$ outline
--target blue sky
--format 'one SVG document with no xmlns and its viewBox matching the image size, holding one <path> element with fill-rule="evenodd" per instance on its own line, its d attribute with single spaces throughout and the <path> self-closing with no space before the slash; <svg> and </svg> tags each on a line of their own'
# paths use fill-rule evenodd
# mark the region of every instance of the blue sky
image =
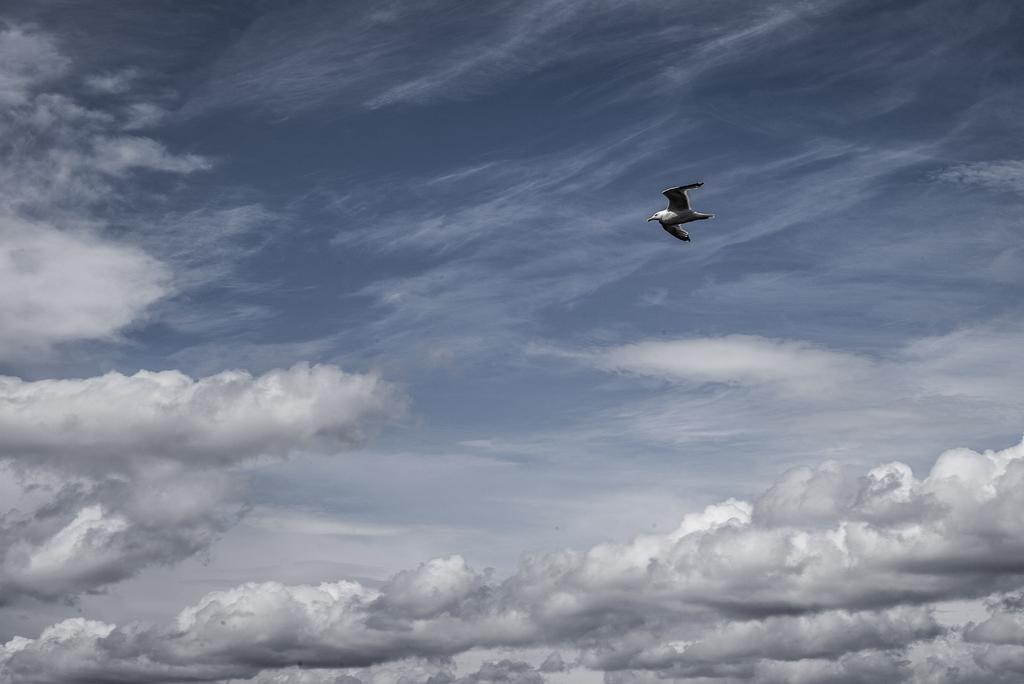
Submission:
<svg viewBox="0 0 1024 684">
<path fill-rule="evenodd" d="M 371 2 L 105 3 L 8 2 L 0 26 L 0 133 L 5 304 L 0 305 L 0 365 L 10 438 L 0 440 L 9 505 L 7 594 L 0 588 L 0 642 L 79 615 L 111 623 L 165 620 L 210 592 L 250 582 L 314 583 L 356 579 L 372 588 L 426 560 L 458 553 L 470 566 L 514 574 L 524 553 L 586 548 L 675 528 L 683 515 L 727 498 L 756 500 L 791 467 L 808 466 L 857 473 L 897 460 L 922 477 L 948 448 L 1005 449 L 1019 442 L 1024 422 L 1022 209 L 1024 170 L 1021 10 L 1000 2 L 571 2 Z M 644 218 L 664 206 L 661 189 L 702 179 L 693 206 L 717 215 L 680 244 Z M 57 571 L 88 545 L 108 547 L 92 572 Z M 147 487 L 164 497 L 159 520 L 145 515 Z M 581 657 L 581 672 L 623 670 Z M 949 593 L 956 600 L 988 595 L 974 589 Z"/>
</svg>

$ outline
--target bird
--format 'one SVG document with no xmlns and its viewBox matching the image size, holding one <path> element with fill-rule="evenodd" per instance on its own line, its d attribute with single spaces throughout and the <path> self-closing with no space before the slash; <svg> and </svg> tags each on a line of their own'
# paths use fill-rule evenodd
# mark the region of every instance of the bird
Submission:
<svg viewBox="0 0 1024 684">
<path fill-rule="evenodd" d="M 655 213 L 647 221 L 657 220 L 665 231 L 671 235 L 683 241 L 690 241 L 689 233 L 681 227 L 682 224 L 694 221 L 714 218 L 714 214 L 708 214 L 696 211 L 691 208 L 687 190 L 703 187 L 703 181 L 691 184 L 667 189 L 661 193 L 668 198 L 669 202 L 668 208 Z"/>
</svg>

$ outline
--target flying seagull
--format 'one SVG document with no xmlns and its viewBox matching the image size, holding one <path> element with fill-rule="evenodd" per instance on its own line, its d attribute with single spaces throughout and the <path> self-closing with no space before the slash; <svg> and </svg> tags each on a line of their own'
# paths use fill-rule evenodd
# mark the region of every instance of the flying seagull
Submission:
<svg viewBox="0 0 1024 684">
<path fill-rule="evenodd" d="M 668 208 L 652 215 L 647 221 L 657 220 L 666 232 L 682 241 L 690 241 L 689 233 L 680 226 L 685 223 L 700 220 L 713 218 L 714 214 L 707 214 L 695 211 L 691 207 L 687 192 L 689 190 L 701 187 L 703 182 L 696 183 L 667 189 L 661 193 L 668 198 L 669 202 Z"/>
</svg>

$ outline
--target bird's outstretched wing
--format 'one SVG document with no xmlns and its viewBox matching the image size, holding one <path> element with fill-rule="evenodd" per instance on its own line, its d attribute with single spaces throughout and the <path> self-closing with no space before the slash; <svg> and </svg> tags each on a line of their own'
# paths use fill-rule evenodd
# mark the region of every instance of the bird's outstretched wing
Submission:
<svg viewBox="0 0 1024 684">
<path fill-rule="evenodd" d="M 671 188 L 666 190 L 661 193 L 669 199 L 669 210 L 674 211 L 691 210 L 689 199 L 687 194 L 687 190 L 702 187 L 702 182 Z"/>
<path fill-rule="evenodd" d="M 677 239 L 684 241 L 691 241 L 688 232 L 677 225 L 673 226 L 667 226 L 663 225 L 664 230 Z"/>
</svg>

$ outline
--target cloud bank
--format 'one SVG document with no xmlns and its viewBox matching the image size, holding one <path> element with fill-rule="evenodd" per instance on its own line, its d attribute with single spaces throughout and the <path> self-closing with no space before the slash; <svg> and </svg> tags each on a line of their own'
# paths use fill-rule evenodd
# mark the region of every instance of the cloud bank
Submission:
<svg viewBox="0 0 1024 684">
<path fill-rule="evenodd" d="M 287 369 L 276 369 L 256 377 L 244 371 L 226 371 L 196 380 L 178 371 L 140 371 L 130 376 L 115 372 L 87 379 L 24 381 L 18 378 L 0 376 L 0 452 L 11 457 L 30 457 L 34 463 L 54 462 L 68 469 L 119 468 L 137 467 L 140 458 L 157 458 L 203 466 L 234 463 L 259 456 L 283 456 L 297 448 L 339 449 L 362 440 L 361 426 L 365 418 L 387 412 L 402 403 L 393 387 L 375 375 L 347 374 L 335 366 L 299 364 Z"/>
<path fill-rule="evenodd" d="M 333 365 L 299 365 L 254 376 L 242 371 L 228 371 L 195 380 L 177 371 L 141 372 L 128 376 L 116 372 L 86 379 L 25 381 L 14 377 L 0 377 L 0 525 L 0 605 L 30 598 L 49 600 L 75 596 L 129 577 L 148 565 L 172 563 L 197 553 L 238 520 L 247 508 L 238 468 L 257 459 L 283 458 L 297 451 L 336 453 L 363 441 L 367 422 L 402 411 L 405 402 L 399 390 L 374 375 L 347 374 Z"/>
<path fill-rule="evenodd" d="M 683 681 L 842 682 L 895 681 L 1001 682 L 1024 665 L 1024 631 L 1019 593 L 1024 586 L 1024 537 L 1018 515 L 1024 508 L 1024 443 L 1001 451 L 950 450 L 942 454 L 921 480 L 904 463 L 887 463 L 858 474 L 831 464 L 790 470 L 753 501 L 727 500 L 686 516 L 672 533 L 637 537 L 630 542 L 527 556 L 513 575 L 503 579 L 472 568 L 459 555 L 435 559 L 397 574 L 379 589 L 348 581 L 308 585 L 249 583 L 208 594 L 164 626 L 114 625 L 77 618 L 56 624 L 34 639 L 15 637 L 0 652 L 1 681 L 210 681 L 233 678 L 279 681 L 296 666 L 358 678 L 359 669 L 450 657 L 481 649 L 553 648 L 574 654 L 568 666 L 603 671 L 611 683 L 667 678 Z M 936 612 L 947 601 L 987 599 L 990 617 L 980 622 L 943 623 Z M 544 675 L 524 666 L 531 678 Z"/>
</svg>

